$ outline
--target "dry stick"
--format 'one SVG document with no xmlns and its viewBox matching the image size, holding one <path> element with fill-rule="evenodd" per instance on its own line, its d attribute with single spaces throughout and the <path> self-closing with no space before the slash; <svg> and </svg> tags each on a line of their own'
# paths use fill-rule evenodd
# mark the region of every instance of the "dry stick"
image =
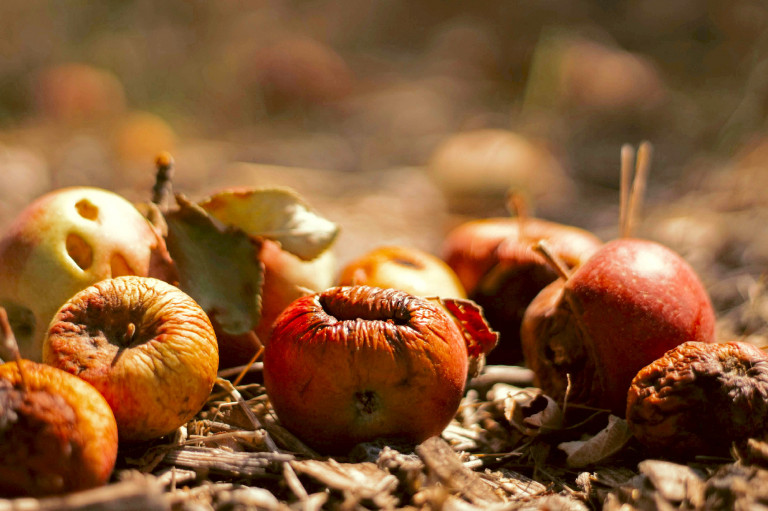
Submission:
<svg viewBox="0 0 768 511">
<path fill-rule="evenodd" d="M 18 344 L 10 324 L 6 309 L 0 305 L 0 331 L 2 331 L 2 341 L 0 345 L 8 358 L 15 360 L 19 370 L 22 389 L 27 389 L 25 373 L 21 363 L 22 358 L 18 346 Z"/>
<path fill-rule="evenodd" d="M 632 169 L 635 155 L 634 150 L 629 144 L 624 144 L 621 149 L 620 186 L 620 203 L 619 224 L 620 238 L 628 237 L 629 233 L 628 210 L 629 206 L 630 186 Z"/>
<path fill-rule="evenodd" d="M 640 145 L 638 150 L 634 177 L 629 199 L 629 207 L 627 213 L 626 237 L 631 235 L 633 227 L 639 213 L 642 202 L 644 197 L 651 160 L 652 148 L 650 142 L 644 141 Z"/>
<path fill-rule="evenodd" d="M 243 368 L 232 383 L 236 387 L 244 377 L 250 370 L 252 366 L 256 361 L 263 353 L 265 348 L 261 343 L 259 348 L 249 361 Z M 252 336 L 256 336 L 256 333 L 251 332 Z"/>
<path fill-rule="evenodd" d="M 526 201 L 518 193 L 508 193 L 506 200 L 507 210 L 518 218 L 518 239 L 525 239 L 525 227 L 529 218 L 528 210 Z"/>
</svg>

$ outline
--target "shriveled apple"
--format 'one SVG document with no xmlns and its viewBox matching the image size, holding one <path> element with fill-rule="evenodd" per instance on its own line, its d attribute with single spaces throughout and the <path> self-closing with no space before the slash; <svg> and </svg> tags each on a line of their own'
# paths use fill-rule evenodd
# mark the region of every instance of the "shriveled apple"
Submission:
<svg viewBox="0 0 768 511">
<path fill-rule="evenodd" d="M 297 299 L 277 319 L 264 355 L 264 379 L 268 395 L 282 423 L 312 447 L 326 453 L 345 453 L 357 443 L 382 438 L 416 443 L 441 432 L 455 414 L 464 391 L 468 367 L 468 343 L 459 323 L 437 304 L 398 290 L 361 286 L 333 287 L 323 292 Z"/>
<path fill-rule="evenodd" d="M 78 292 L 59 309 L 51 322 L 43 347 L 43 362 L 76 375 L 92 384 L 104 396 L 114 412 L 121 442 L 146 440 L 169 434 L 192 418 L 202 408 L 209 396 L 215 380 L 218 366 L 218 348 L 215 334 L 207 315 L 193 299 L 176 287 L 156 279 L 136 276 L 124 276 L 101 281 Z"/>
<path fill-rule="evenodd" d="M 174 273 L 163 239 L 131 203 L 113 192 L 91 187 L 71 187 L 52 191 L 35 200 L 18 215 L 0 241 L 0 305 L 6 308 L 20 346 L 22 357 L 40 361 L 41 345 L 50 320 L 61 305 L 78 291 L 105 278 L 127 275 L 151 276 L 172 281 Z"/>
</svg>

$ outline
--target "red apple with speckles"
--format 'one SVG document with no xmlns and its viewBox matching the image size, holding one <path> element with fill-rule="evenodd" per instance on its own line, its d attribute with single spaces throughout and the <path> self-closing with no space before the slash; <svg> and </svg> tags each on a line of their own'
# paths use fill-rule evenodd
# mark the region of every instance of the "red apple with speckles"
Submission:
<svg viewBox="0 0 768 511">
<path fill-rule="evenodd" d="M 588 259 L 603 243 L 595 236 L 584 229 L 535 218 L 490 218 L 466 222 L 450 232 L 443 245 L 443 258 L 458 276 L 469 297 L 483 308 L 489 324 L 501 334 L 499 344 L 488 356 L 488 363 L 513 364 L 522 362 L 522 352 L 520 344 L 520 327 L 526 307 L 543 288 L 557 278 L 557 274 L 534 247 L 544 239 L 551 250 L 570 268 L 575 268 Z"/>
<path fill-rule="evenodd" d="M 269 398 L 282 424 L 308 444 L 324 454 L 346 453 L 356 444 L 381 438 L 417 443 L 440 433 L 455 415 L 464 391 L 468 368 L 468 350 L 464 335 L 455 321 L 443 308 L 429 301 L 398 290 L 361 286 L 333 287 L 294 301 L 276 321 L 264 357 L 264 381 Z"/>
<path fill-rule="evenodd" d="M 527 365 L 535 372 L 535 384 L 552 397 L 562 402 L 567 397 L 568 403 L 576 403 L 609 410 L 619 416 L 625 415 L 627 394 L 631 381 L 638 371 L 681 343 L 689 341 L 715 342 L 715 315 L 708 293 L 696 273 L 686 261 L 671 249 L 652 241 L 630 238 L 621 238 L 606 244 L 566 279 L 559 279 L 548 286 L 532 301 L 524 316 L 521 331 L 522 344 Z"/>
</svg>

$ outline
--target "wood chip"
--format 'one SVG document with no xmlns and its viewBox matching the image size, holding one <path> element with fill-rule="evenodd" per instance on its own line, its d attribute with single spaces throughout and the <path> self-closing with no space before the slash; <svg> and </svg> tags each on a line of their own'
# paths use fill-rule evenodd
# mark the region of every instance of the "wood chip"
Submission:
<svg viewBox="0 0 768 511">
<path fill-rule="evenodd" d="M 192 446 L 188 446 L 173 450 L 167 453 L 163 460 L 164 463 L 196 470 L 206 470 L 221 474 L 233 476 L 257 476 L 266 474 L 269 468 L 274 468 L 276 463 L 291 461 L 294 457 L 288 454 L 265 452 L 252 453 L 246 452 L 232 452 L 221 449 L 208 448 Z"/>
<path fill-rule="evenodd" d="M 502 502 L 502 498 L 493 491 L 489 485 L 482 480 L 478 474 L 466 468 L 458 456 L 448 443 L 439 437 L 433 437 L 416 446 L 416 452 L 423 461 L 430 473 L 435 475 L 439 482 L 448 488 L 458 493 L 472 504 L 484 505 Z"/>
</svg>

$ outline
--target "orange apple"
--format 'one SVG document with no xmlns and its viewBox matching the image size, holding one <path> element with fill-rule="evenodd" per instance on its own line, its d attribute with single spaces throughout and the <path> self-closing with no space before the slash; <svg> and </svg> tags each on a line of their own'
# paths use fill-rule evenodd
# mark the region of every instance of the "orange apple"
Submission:
<svg viewBox="0 0 768 511">
<path fill-rule="evenodd" d="M 468 368 L 467 346 L 462 332 L 456 322 L 439 306 L 399 290 L 359 286 L 335 287 L 294 301 L 276 321 L 264 358 L 264 381 L 269 398 L 282 424 L 311 446 L 325 453 L 345 453 L 358 443 L 383 438 L 417 443 L 440 433 L 455 415 L 464 391 Z"/>
<path fill-rule="evenodd" d="M 339 280 L 339 285 L 365 285 L 384 288 L 395 288 L 418 296 L 450 298 L 466 298 L 466 293 L 456 274 L 444 261 L 429 253 L 412 247 L 392 246 L 383 246 L 370 251 L 349 263 L 343 268 Z"/>
<path fill-rule="evenodd" d="M 61 307 L 52 320 L 43 347 L 43 362 L 78 376 L 98 389 L 112 407 L 118 426 L 120 441 L 142 441 L 169 434 L 192 418 L 203 407 L 209 396 L 217 375 L 218 349 L 215 333 L 207 315 L 193 299 L 176 287 L 157 279 L 135 276 L 125 276 L 101 281 L 77 293 Z"/>
<path fill-rule="evenodd" d="M 25 360 L 21 364 L 23 376 L 17 363 L 11 362 L 0 365 L 0 497 L 41 496 L 83 490 L 105 484 L 113 471 L 118 451 L 118 433 L 114 416 L 107 402 L 94 387 L 77 377 L 50 366 Z"/>
<path fill-rule="evenodd" d="M 0 305 L 6 308 L 24 358 L 40 361 L 41 345 L 50 320 L 61 305 L 78 291 L 105 278 L 127 275 L 153 276 L 164 279 L 172 279 L 173 269 L 162 237 L 131 203 L 113 192 L 91 187 L 70 187 L 53 191 L 38 198 L 25 208 L 14 220 L 0 242 Z"/>
</svg>

